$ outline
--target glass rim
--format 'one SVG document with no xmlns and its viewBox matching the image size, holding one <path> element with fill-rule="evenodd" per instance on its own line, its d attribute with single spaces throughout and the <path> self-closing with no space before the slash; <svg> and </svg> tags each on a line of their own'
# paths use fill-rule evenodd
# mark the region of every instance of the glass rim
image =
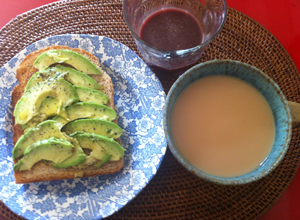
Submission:
<svg viewBox="0 0 300 220">
<path fill-rule="evenodd" d="M 222 11 L 223 18 L 221 23 L 214 35 L 204 42 L 194 47 L 185 49 L 177 50 L 164 50 L 151 45 L 143 40 L 133 31 L 126 18 L 124 11 L 124 1 L 126 0 L 123 0 L 122 7 L 123 16 L 127 26 L 134 38 L 148 47 L 162 53 L 177 54 L 181 54 L 192 51 L 197 51 L 198 49 L 203 47 L 210 43 L 212 40 L 216 38 L 216 37 L 221 31 L 226 21 L 227 15 L 227 4 L 226 0 L 222 0 L 224 3 L 224 7 Z"/>
</svg>

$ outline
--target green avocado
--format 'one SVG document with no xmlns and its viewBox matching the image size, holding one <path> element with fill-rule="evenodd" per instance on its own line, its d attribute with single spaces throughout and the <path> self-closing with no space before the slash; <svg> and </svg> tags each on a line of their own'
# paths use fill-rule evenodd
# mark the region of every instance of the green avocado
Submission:
<svg viewBox="0 0 300 220">
<path fill-rule="evenodd" d="M 111 138 L 106 137 L 101 135 L 88 133 L 80 132 L 76 132 L 71 135 L 71 136 L 77 139 L 79 143 L 82 148 L 87 148 L 91 149 L 91 146 L 93 146 L 93 150 L 98 149 L 101 158 L 105 157 L 104 156 L 103 149 L 107 154 L 111 155 L 110 160 L 111 161 L 117 161 L 121 159 L 124 155 L 124 149 L 118 142 Z M 97 147 L 98 144 L 101 148 Z"/>
<path fill-rule="evenodd" d="M 122 133 L 122 129 L 116 124 L 112 122 L 106 120 L 100 119 L 95 119 L 97 118 L 93 119 L 80 119 L 73 121 L 70 122 L 63 126 L 61 130 L 67 134 L 71 134 L 77 131 L 82 131 L 88 133 L 93 133 L 116 139 L 120 137 Z"/>
<path fill-rule="evenodd" d="M 77 165 L 85 162 L 86 158 L 86 154 L 84 153 L 77 140 L 73 138 L 69 137 L 68 136 L 68 141 L 74 146 L 74 150 L 71 156 L 62 162 L 58 163 L 52 163 L 55 168 L 64 168 L 72 166 L 76 166 Z"/>
<path fill-rule="evenodd" d="M 84 87 L 79 86 L 75 86 L 76 91 L 78 95 L 79 101 L 84 102 L 92 102 L 103 105 L 107 104 L 109 100 L 109 98 L 106 94 L 101 91 Z"/>
<path fill-rule="evenodd" d="M 47 97 L 41 104 L 39 110 L 40 115 L 45 115 L 45 118 L 47 118 L 51 116 L 57 115 L 58 111 L 60 111 L 60 102 L 57 97 Z"/>
<path fill-rule="evenodd" d="M 12 154 L 13 159 L 15 159 L 21 156 L 24 152 L 27 147 L 31 146 L 34 142 L 53 137 L 67 140 L 68 136 L 64 135 L 56 125 L 56 121 L 52 120 L 48 120 L 41 123 L 35 127 L 32 128 L 22 135 L 16 143 L 13 149 Z"/>
<path fill-rule="evenodd" d="M 93 79 L 93 78 L 86 74 L 69 67 L 65 67 L 60 65 L 55 67 L 55 68 L 59 69 L 56 71 L 66 71 L 67 73 L 64 77 L 65 79 L 75 86 L 80 86 L 97 90 L 101 90 L 101 86 L 97 83 L 97 81 Z"/>
<path fill-rule="evenodd" d="M 25 133 L 30 129 L 34 127 L 40 123 L 46 120 L 47 118 L 46 119 L 45 115 L 41 114 L 36 116 L 35 116 L 31 119 L 25 124 L 21 125 L 23 129 L 24 133 Z"/>
<path fill-rule="evenodd" d="M 50 77 L 50 78 L 37 84 L 33 87 L 28 90 L 20 99 L 17 103 L 15 107 L 14 113 L 15 119 L 15 123 L 23 125 L 27 123 L 31 119 L 35 116 L 40 114 L 40 108 L 43 101 L 47 98 L 51 97 L 55 97 L 58 102 L 55 108 L 58 112 L 56 113 L 59 114 L 64 110 L 64 108 L 78 101 L 77 93 L 74 87 L 68 82 L 61 78 L 55 79 Z"/>
<path fill-rule="evenodd" d="M 68 118 L 68 116 L 66 110 L 60 106 L 59 105 L 59 100 L 55 97 L 47 97 L 41 104 L 39 110 L 39 115 L 34 116 L 33 118 L 28 121 L 25 125 L 22 125 L 22 129 L 23 128 L 25 132 L 29 129 L 48 119 L 49 117 L 54 116 L 58 114 L 62 117 L 66 119 Z"/>
<path fill-rule="evenodd" d="M 75 68 L 77 70 L 86 74 L 102 74 L 99 68 L 88 59 L 80 54 L 70 50 L 48 50 L 50 51 L 46 51 L 39 56 L 35 61 L 33 65 L 38 69 L 41 71 L 42 70 L 54 64 L 59 63 L 63 63 L 68 64 Z"/>
<path fill-rule="evenodd" d="M 96 80 L 86 74 L 69 67 L 65 67 L 61 65 L 58 65 L 54 67 L 49 67 L 36 73 L 31 77 L 26 86 L 25 91 L 25 92 L 38 83 L 45 80 L 50 77 L 60 77 L 71 83 L 73 85 L 85 87 L 98 90 L 101 90 L 101 86 L 98 84 Z"/>
<path fill-rule="evenodd" d="M 94 166 L 98 168 L 102 166 L 104 164 L 110 161 L 111 157 L 111 155 L 110 154 L 106 154 L 101 160 L 96 162 L 94 165 Z"/>
<path fill-rule="evenodd" d="M 66 109 L 68 116 L 68 117 L 71 121 L 76 119 L 83 118 L 97 118 L 104 119 L 110 121 L 114 120 L 117 116 L 116 112 L 111 108 L 107 106 L 103 105 L 101 105 L 91 102 L 79 102 L 67 107 Z"/>
<path fill-rule="evenodd" d="M 59 115 L 57 115 L 53 117 L 52 116 L 51 120 L 55 120 L 56 122 L 57 127 L 60 129 L 66 124 L 69 122 L 69 119 L 65 119 L 65 118 Z"/>
<path fill-rule="evenodd" d="M 73 145 L 69 142 L 63 139 L 59 139 L 54 137 L 51 137 L 51 138 L 43 140 L 38 141 L 34 143 L 29 147 L 26 148 L 24 152 L 24 156 L 16 163 L 14 167 L 14 171 L 30 170 L 33 165 L 38 162 L 42 160 L 52 161 L 54 163 L 60 163 L 67 159 L 68 158 L 73 154 Z"/>
<path fill-rule="evenodd" d="M 39 83 L 40 82 L 44 81 L 50 77 L 53 77 L 55 74 L 56 73 L 50 70 L 52 69 L 48 68 L 44 69 L 46 70 L 36 72 L 35 74 L 31 76 L 31 78 L 29 79 L 25 88 L 25 93 L 32 87 Z"/>
<path fill-rule="evenodd" d="M 81 148 L 88 149 L 92 150 L 89 156 L 87 156 L 85 162 L 80 165 L 82 168 L 86 166 L 93 165 L 96 167 L 99 167 L 110 160 L 111 156 L 111 155 L 106 152 L 104 148 L 99 145 L 96 141 L 92 141 L 90 140 L 88 141 L 81 141 L 80 144 Z"/>
</svg>

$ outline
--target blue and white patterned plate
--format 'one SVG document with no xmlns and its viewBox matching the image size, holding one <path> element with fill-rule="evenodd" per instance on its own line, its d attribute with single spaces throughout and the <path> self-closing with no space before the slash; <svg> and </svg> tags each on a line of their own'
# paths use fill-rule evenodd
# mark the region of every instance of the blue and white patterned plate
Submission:
<svg viewBox="0 0 300 220">
<path fill-rule="evenodd" d="M 145 63 L 132 51 L 124 45 L 106 37 L 89 35 L 59 35 L 38 41 L 23 50 L 0 69 L 0 195 L 0 199 L 14 212 L 28 219 L 99 219 L 109 216 L 124 206 L 139 193 L 156 173 L 165 154 L 167 144 L 163 129 L 163 109 L 166 96 L 158 79 Z M 114 85 L 116 110 L 119 116 L 118 121 L 123 130 L 121 138 L 122 144 L 126 150 L 124 160 L 124 166 L 120 173 L 88 178 L 80 178 L 68 180 L 49 181 L 29 184 L 14 184 L 12 152 L 13 147 L 12 140 L 12 122 L 11 91 L 18 83 L 15 76 L 17 67 L 27 54 L 50 45 L 65 45 L 75 48 L 82 48 L 97 56 L 103 68 L 112 78 Z"/>
</svg>

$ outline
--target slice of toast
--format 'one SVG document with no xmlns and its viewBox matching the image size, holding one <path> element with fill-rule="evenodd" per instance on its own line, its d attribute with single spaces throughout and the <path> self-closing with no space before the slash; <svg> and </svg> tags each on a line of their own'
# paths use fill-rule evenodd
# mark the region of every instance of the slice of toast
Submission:
<svg viewBox="0 0 300 220">
<path fill-rule="evenodd" d="M 103 165 L 99 169 L 91 165 L 84 168 L 73 167 L 63 168 L 55 168 L 48 162 L 41 161 L 37 163 L 29 171 L 16 171 L 14 174 L 16 183 L 27 183 L 44 181 L 48 180 L 69 179 L 79 177 L 87 177 L 112 173 L 119 172 L 123 166 L 124 163 L 123 158 L 118 161 L 111 161 Z M 96 80 L 101 87 L 104 93 L 109 96 L 110 99 L 107 105 L 113 109 L 115 109 L 114 104 L 114 91 L 112 81 L 109 75 L 104 72 L 101 68 L 98 58 L 92 54 L 82 49 L 76 48 L 74 49 L 67 46 L 50 46 L 33 52 L 26 56 L 24 60 L 21 63 L 17 70 L 16 77 L 19 83 L 12 91 L 12 106 L 14 107 L 23 94 L 27 83 L 31 76 L 38 71 L 33 65 L 34 62 L 39 55 L 47 50 L 58 49 L 66 49 L 74 51 L 86 57 L 99 68 L 103 74 L 101 75 L 89 75 Z M 25 133 L 20 125 L 15 125 L 13 117 L 13 143 L 15 146 L 17 140 Z M 117 119 L 113 122 L 117 123 Z M 120 139 L 116 140 L 120 143 Z M 13 162 L 17 163 L 17 159 Z"/>
</svg>

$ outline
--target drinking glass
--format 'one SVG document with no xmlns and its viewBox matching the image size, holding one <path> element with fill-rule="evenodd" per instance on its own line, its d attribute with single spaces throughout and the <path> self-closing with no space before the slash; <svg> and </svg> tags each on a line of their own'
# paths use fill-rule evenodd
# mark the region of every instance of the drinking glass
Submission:
<svg viewBox="0 0 300 220">
<path fill-rule="evenodd" d="M 128 27 L 143 58 L 148 65 L 160 79 L 167 79 L 176 77 L 184 72 L 199 60 L 199 58 L 207 46 L 220 32 L 226 20 L 227 5 L 225 0 L 207 0 L 203 1 L 195 0 L 123 0 L 123 14 Z M 165 50 L 151 45 L 143 40 L 140 35 L 142 26 L 147 18 L 157 12 L 163 10 L 167 10 L 170 9 L 179 9 L 193 16 L 197 21 L 199 23 L 201 36 L 199 36 L 200 44 L 190 48 L 176 50 Z"/>
</svg>

